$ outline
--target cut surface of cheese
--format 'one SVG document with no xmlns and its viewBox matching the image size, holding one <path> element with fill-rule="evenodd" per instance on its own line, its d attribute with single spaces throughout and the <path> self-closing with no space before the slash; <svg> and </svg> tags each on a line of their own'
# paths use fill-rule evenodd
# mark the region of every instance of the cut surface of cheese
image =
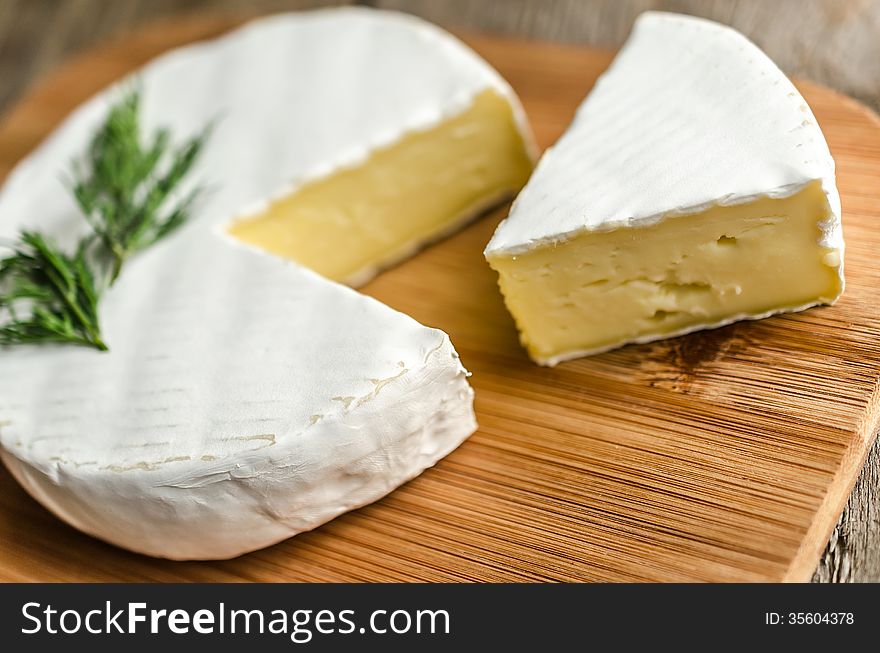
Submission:
<svg viewBox="0 0 880 653">
<path fill-rule="evenodd" d="M 376 272 L 413 253 L 419 246 L 452 230 L 501 199 L 515 194 L 525 183 L 532 169 L 532 160 L 508 99 L 490 89 L 477 96 L 469 108 L 430 130 L 411 133 L 393 145 L 372 153 L 364 163 L 308 183 L 272 203 L 263 213 L 245 218 L 230 226 L 230 233 L 240 240 L 302 264 L 331 279 L 355 285 L 372 278 Z"/>
<path fill-rule="evenodd" d="M 843 290 L 843 240 L 833 162 L 822 133 L 806 103 L 786 77 L 759 49 L 734 30 L 705 20 L 650 11 L 639 18 L 630 39 L 579 109 L 570 128 L 545 155 L 485 250 L 486 259 L 499 274 L 499 285 L 532 359 L 547 365 L 635 342 L 643 342 L 835 301 Z"/>
<path fill-rule="evenodd" d="M 517 318 L 531 356 L 545 362 L 563 353 L 600 351 L 627 342 L 682 333 L 697 325 L 701 327 L 724 324 L 729 320 L 804 308 L 818 302 L 832 302 L 840 292 L 839 250 L 815 245 L 821 234 L 818 225 L 830 212 L 820 185 L 813 183 L 789 198 L 764 198 L 744 205 L 711 207 L 705 211 L 654 224 L 609 231 L 584 233 L 561 245 L 541 247 L 521 255 L 494 260 L 506 302 Z"/>
<path fill-rule="evenodd" d="M 256 21 L 219 39 L 175 50 L 151 62 L 137 73 L 145 132 L 166 125 L 177 139 L 194 134 L 214 119 L 216 127 L 186 185 L 208 188 L 188 223 L 179 231 L 133 259 L 99 306 L 108 353 L 70 346 L 25 346 L 0 350 L 0 455 L 15 477 L 44 506 L 75 527 L 114 544 L 151 555 L 179 559 L 228 558 L 271 544 L 381 497 L 436 462 L 474 432 L 473 393 L 449 337 L 304 267 L 247 246 L 227 233 L 227 226 L 243 213 L 253 214 L 308 180 L 328 177 L 455 119 L 484 98 L 503 99 L 522 130 L 521 111 L 509 88 L 488 65 L 446 33 L 417 19 L 394 13 L 360 9 L 341 9 L 282 15 Z M 11 173 L 0 193 L 0 237 L 13 238 L 21 227 L 43 231 L 64 246 L 82 231 L 84 221 L 59 176 L 82 152 L 122 90 L 115 87 L 84 104 Z"/>
</svg>

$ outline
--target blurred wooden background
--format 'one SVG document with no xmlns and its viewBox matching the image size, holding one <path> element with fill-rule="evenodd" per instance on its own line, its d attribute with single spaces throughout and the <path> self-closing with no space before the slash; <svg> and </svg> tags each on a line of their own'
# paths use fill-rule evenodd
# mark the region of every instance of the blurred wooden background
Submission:
<svg viewBox="0 0 880 653">
<path fill-rule="evenodd" d="M 625 38 L 635 17 L 646 9 L 661 9 L 699 15 L 732 25 L 754 40 L 789 74 L 809 78 L 860 100 L 880 111 L 880 0 L 371 0 L 356 2 L 329 0 L 0 0 L 0 112 L 6 110 L 27 88 L 30 83 L 74 53 L 107 38 L 116 38 L 148 21 L 178 13 L 205 11 L 252 15 L 312 7 L 355 4 L 408 11 L 452 29 L 461 29 L 617 48 Z M 880 581 L 880 444 L 874 448 L 813 578 L 819 582 Z"/>
</svg>

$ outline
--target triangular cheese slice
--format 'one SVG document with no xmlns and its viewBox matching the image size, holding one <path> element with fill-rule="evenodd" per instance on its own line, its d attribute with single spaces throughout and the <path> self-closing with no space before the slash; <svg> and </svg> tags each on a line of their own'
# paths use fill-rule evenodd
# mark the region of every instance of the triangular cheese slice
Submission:
<svg viewBox="0 0 880 653">
<path fill-rule="evenodd" d="M 532 358 L 545 365 L 635 342 L 644 342 L 835 301 L 843 289 L 843 242 L 833 160 L 812 112 L 790 81 L 759 49 L 736 31 L 706 20 L 650 11 L 638 19 L 631 37 L 579 109 L 571 126 L 543 158 L 486 249 L 487 260 L 500 274 L 500 286 Z"/>
</svg>

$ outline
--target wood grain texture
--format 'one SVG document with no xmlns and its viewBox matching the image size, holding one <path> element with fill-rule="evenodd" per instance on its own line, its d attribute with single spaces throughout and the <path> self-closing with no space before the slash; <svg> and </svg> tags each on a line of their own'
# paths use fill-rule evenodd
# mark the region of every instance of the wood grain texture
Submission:
<svg viewBox="0 0 880 653">
<path fill-rule="evenodd" d="M 802 83 L 802 89 L 827 134 L 838 165 L 847 240 L 848 290 L 839 305 L 622 350 L 545 369 L 528 362 L 481 252 L 503 209 L 375 280 L 364 291 L 424 322 L 448 331 L 473 375 L 480 431 L 446 460 L 383 500 L 274 547 L 226 562 L 178 563 L 149 559 L 100 543 L 62 524 L 28 497 L 4 470 L 0 475 L 0 579 L 7 580 L 763 580 L 808 580 L 874 437 L 880 413 L 880 269 L 875 265 L 880 236 L 874 227 L 880 216 L 880 122 L 860 105 L 814 84 Z M 0 174 L 4 174 L 74 106 L 121 74 L 170 46 L 220 32 L 233 23 L 221 18 L 174 21 L 156 26 L 72 61 L 39 85 L 0 125 Z M 568 122 L 577 103 L 613 55 L 607 51 L 474 37 L 467 40 L 508 78 L 521 95 L 541 145 L 552 143 Z M 843 562 L 828 573 L 844 579 Z"/>
</svg>

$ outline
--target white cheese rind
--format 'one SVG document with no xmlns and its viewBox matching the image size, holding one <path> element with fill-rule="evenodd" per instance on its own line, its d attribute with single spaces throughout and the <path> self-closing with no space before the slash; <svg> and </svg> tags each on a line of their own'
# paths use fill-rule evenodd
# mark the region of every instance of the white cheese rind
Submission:
<svg viewBox="0 0 880 653">
<path fill-rule="evenodd" d="M 647 225 L 667 218 L 700 212 L 712 206 L 742 204 L 764 197 L 780 198 L 795 194 L 812 181 L 820 180 L 832 213 L 822 225 L 819 245 L 843 250 L 839 197 L 835 186 L 834 163 L 822 133 L 809 107 L 794 86 L 769 58 L 737 31 L 710 21 L 668 13 L 646 12 L 639 17 L 628 41 L 580 107 L 573 122 L 557 143 L 543 154 L 530 181 L 514 202 L 508 218 L 499 226 L 485 251 L 486 257 L 511 256 L 548 244 L 567 241 L 581 233 Z M 843 279 L 842 256 L 839 271 Z"/>
<path fill-rule="evenodd" d="M 266 546 L 382 496 L 456 448 L 476 427 L 467 375 L 446 335 L 301 267 L 238 245 L 220 231 L 233 216 L 334 167 L 365 159 L 373 149 L 460 111 L 475 94 L 488 87 L 511 93 L 494 71 L 451 37 L 419 20 L 385 12 L 346 9 L 287 15 L 257 21 L 220 39 L 176 50 L 152 62 L 136 75 L 142 90 L 145 127 L 167 126 L 179 137 L 196 132 L 216 117 L 216 129 L 189 182 L 208 189 L 187 227 L 134 259 L 101 304 L 101 322 L 110 353 L 74 347 L 15 347 L 0 352 L 0 442 L 4 462 L 29 492 L 62 519 L 97 537 L 142 553 L 176 559 L 227 558 Z M 14 236 L 20 226 L 46 231 L 67 243 L 83 224 L 59 175 L 82 150 L 120 91 L 116 87 L 86 103 L 14 170 L 0 193 L 0 237 Z"/>
<path fill-rule="evenodd" d="M 261 435 L 229 436 L 205 431 L 205 442 L 167 446 L 177 455 L 163 458 L 163 446 L 151 437 L 135 440 L 130 432 L 116 434 L 121 443 L 144 449 L 118 466 L 71 460 L 55 454 L 68 448 L 64 438 L 54 438 L 37 447 L 5 445 L 0 454 L 8 468 L 29 493 L 59 517 L 84 532 L 136 552 L 175 559 L 223 559 L 266 546 L 315 527 L 347 511 L 374 501 L 428 468 L 458 446 L 476 427 L 472 407 L 473 393 L 451 344 L 442 332 L 432 332 L 437 346 L 424 352 L 426 358 L 397 376 L 382 380 L 365 395 L 351 398 L 347 411 L 342 398 L 312 425 L 268 416 Z M 199 415 L 175 430 L 182 434 L 210 428 L 208 415 Z M 136 401 L 129 408 L 137 411 Z"/>
</svg>

